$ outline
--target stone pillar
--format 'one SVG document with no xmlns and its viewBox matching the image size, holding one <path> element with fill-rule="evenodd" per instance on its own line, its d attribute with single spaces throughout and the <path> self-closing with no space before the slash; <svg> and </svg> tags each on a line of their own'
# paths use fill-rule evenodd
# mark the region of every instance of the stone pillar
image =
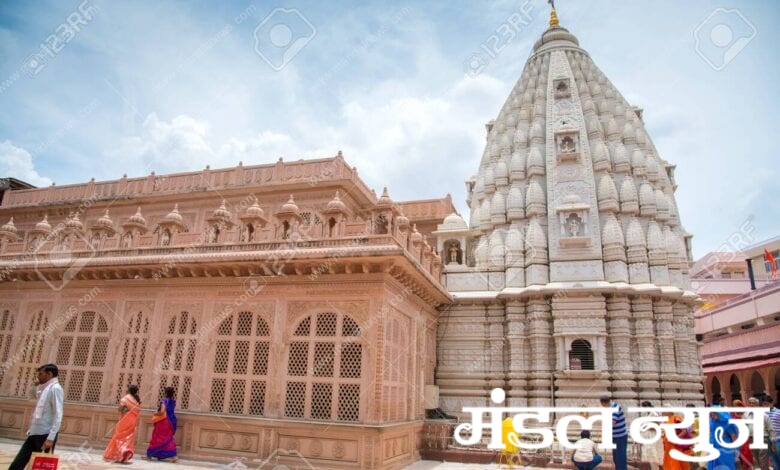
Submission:
<svg viewBox="0 0 780 470">
<path fill-rule="evenodd" d="M 627 297 L 615 296 L 607 299 L 606 303 L 607 313 L 607 332 L 608 336 L 607 347 L 607 362 L 612 370 L 611 378 L 614 398 L 627 406 L 637 400 L 635 368 L 633 364 L 631 354 L 630 317 L 630 302 Z"/>
<path fill-rule="evenodd" d="M 492 304 L 487 306 L 486 311 L 485 325 L 486 331 L 486 341 L 485 348 L 488 354 L 486 372 L 487 370 L 486 380 L 488 389 L 499 388 L 506 389 L 504 362 L 505 349 L 507 341 L 504 329 L 504 321 L 505 315 L 504 306 L 500 304 Z"/>
<path fill-rule="evenodd" d="M 506 348 L 509 367 L 507 374 L 507 395 L 506 406 L 521 407 L 527 406 L 527 376 L 526 371 L 530 360 L 527 334 L 529 329 L 529 323 L 527 319 L 525 306 L 521 300 L 511 300 L 506 303 L 506 327 L 507 343 Z"/>
<path fill-rule="evenodd" d="M 672 303 L 674 336 L 674 344 L 676 353 L 677 369 L 677 380 L 680 393 L 680 399 L 687 403 L 692 402 L 697 404 L 701 401 L 703 386 L 703 377 L 699 352 L 699 346 L 695 338 L 693 308 L 681 302 Z"/>
<path fill-rule="evenodd" d="M 635 370 L 637 374 L 639 389 L 639 400 L 659 401 L 662 395 L 657 391 L 660 386 L 659 380 L 658 353 L 653 322 L 652 303 L 651 299 L 642 296 L 632 299 L 631 305 L 636 334 L 636 351 L 631 351 L 635 361 Z"/>
<path fill-rule="evenodd" d="M 530 370 L 529 377 L 529 384 L 531 389 L 529 393 L 529 406 L 536 407 L 552 407 L 551 392 L 551 381 L 554 368 L 551 359 L 551 352 L 555 350 L 552 338 L 552 318 L 549 306 L 543 297 L 530 299 L 527 304 L 527 319 L 529 323 L 529 339 L 531 355 L 531 360 L 528 366 Z"/>
<path fill-rule="evenodd" d="M 675 329 L 677 326 L 672 323 L 673 315 L 671 302 L 667 300 L 655 300 L 653 303 L 655 324 L 657 337 L 654 342 L 658 347 L 661 388 L 662 390 L 662 401 L 667 402 L 677 402 L 680 398 L 680 394 L 678 389 L 676 360 L 675 359 Z"/>
</svg>

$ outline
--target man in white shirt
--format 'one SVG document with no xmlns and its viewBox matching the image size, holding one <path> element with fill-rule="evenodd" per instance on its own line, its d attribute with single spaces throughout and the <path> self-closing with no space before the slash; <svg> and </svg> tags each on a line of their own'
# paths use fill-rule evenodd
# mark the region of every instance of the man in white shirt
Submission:
<svg viewBox="0 0 780 470">
<path fill-rule="evenodd" d="M 37 399 L 31 424 L 27 434 L 27 438 L 16 457 L 9 467 L 9 470 L 24 470 L 28 463 L 33 452 L 49 451 L 53 452 L 63 417 L 63 406 L 64 392 L 58 380 L 58 367 L 54 364 L 45 364 L 37 369 L 38 378 Z"/>
<path fill-rule="evenodd" d="M 590 431 L 586 430 L 581 430 L 581 438 L 575 444 L 575 451 L 572 456 L 572 461 L 575 467 L 579 470 L 590 470 L 594 469 L 602 462 L 602 458 L 598 453 L 598 445 L 590 439 L 591 435 Z"/>
</svg>

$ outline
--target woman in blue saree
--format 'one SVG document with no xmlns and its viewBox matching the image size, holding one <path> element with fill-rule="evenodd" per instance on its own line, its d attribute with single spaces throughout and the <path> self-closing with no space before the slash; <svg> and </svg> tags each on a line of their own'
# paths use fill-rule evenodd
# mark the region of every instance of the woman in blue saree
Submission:
<svg viewBox="0 0 780 470">
<path fill-rule="evenodd" d="M 147 458 L 151 459 L 154 458 L 174 462 L 178 461 L 176 449 L 175 435 L 177 424 L 177 420 L 174 412 L 175 408 L 175 390 L 171 387 L 165 387 L 165 397 L 161 400 L 157 411 L 153 416 L 154 426 L 150 443 L 147 449 Z"/>
<path fill-rule="evenodd" d="M 728 422 L 731 417 L 730 413 L 716 411 L 723 405 L 723 400 L 719 399 L 719 404 L 712 405 L 713 410 L 710 414 L 710 442 L 720 453 L 719 458 L 707 462 L 707 470 L 736 470 L 736 449 L 724 448 L 723 443 L 727 444 L 733 442 L 737 434 L 737 430 L 735 425 Z M 719 441 L 715 436 L 721 436 Z"/>
</svg>

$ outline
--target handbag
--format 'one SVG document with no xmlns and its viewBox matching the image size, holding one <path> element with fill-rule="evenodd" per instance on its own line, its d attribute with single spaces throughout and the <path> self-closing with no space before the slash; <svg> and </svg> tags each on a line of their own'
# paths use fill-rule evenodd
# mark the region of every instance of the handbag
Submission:
<svg viewBox="0 0 780 470">
<path fill-rule="evenodd" d="M 31 455 L 31 470 L 57 470 L 59 467 L 59 458 L 52 453 L 36 452 Z"/>
<path fill-rule="evenodd" d="M 167 413 L 165 408 L 163 407 L 162 411 L 159 411 L 152 414 L 151 421 L 152 423 L 156 423 L 161 421 L 167 419 Z"/>
</svg>

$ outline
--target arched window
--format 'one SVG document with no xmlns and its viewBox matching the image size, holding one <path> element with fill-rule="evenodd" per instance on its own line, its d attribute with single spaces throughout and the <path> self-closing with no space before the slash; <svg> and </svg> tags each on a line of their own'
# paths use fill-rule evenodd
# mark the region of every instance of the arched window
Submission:
<svg viewBox="0 0 780 470">
<path fill-rule="evenodd" d="M 335 218 L 331 217 L 328 222 L 328 236 L 332 238 L 335 234 L 335 230 L 336 222 Z"/>
<path fill-rule="evenodd" d="M 57 350 L 56 361 L 60 369 L 60 381 L 64 383 L 65 399 L 69 401 L 99 402 L 102 388 L 109 342 L 109 333 L 108 324 L 102 316 L 92 311 L 85 311 L 75 316 L 65 325 L 63 333 L 60 337 Z"/>
<path fill-rule="evenodd" d="M 376 221 L 376 227 L 375 234 L 388 234 L 388 227 L 389 225 L 388 214 L 383 212 L 377 217 Z"/>
<path fill-rule="evenodd" d="M 32 384 L 37 380 L 37 369 L 41 364 L 41 359 L 45 334 L 49 325 L 48 318 L 43 311 L 39 311 L 31 317 L 28 327 L 21 343 L 20 343 L 21 357 L 19 366 L 16 386 L 14 394 L 17 396 L 30 396 Z"/>
<path fill-rule="evenodd" d="M 284 413 L 285 417 L 323 420 L 350 421 L 360 421 L 360 388 L 363 366 L 363 348 L 358 324 L 349 316 L 335 313 L 320 313 L 305 318 L 295 327 L 288 350 Z"/>
<path fill-rule="evenodd" d="M 220 325 L 217 332 L 216 351 L 213 363 L 209 411 L 215 413 L 224 413 L 262 416 L 265 410 L 270 340 L 270 329 L 267 322 L 259 315 L 244 311 L 225 319 Z"/>
<path fill-rule="evenodd" d="M 120 349 L 121 359 L 116 386 L 115 398 L 117 402 L 126 392 L 128 385 L 133 384 L 143 387 L 142 380 L 144 371 L 149 331 L 149 318 L 140 311 L 131 315 L 122 339 L 122 348 Z"/>
<path fill-rule="evenodd" d="M 170 319 L 167 333 L 164 340 L 164 356 L 159 367 L 161 378 L 160 382 L 159 397 L 164 396 L 164 388 L 170 386 L 176 390 L 177 407 L 181 409 L 189 409 L 189 400 L 195 361 L 195 357 L 197 338 L 194 336 L 197 330 L 197 322 L 187 311 L 183 311 L 178 315 Z"/>
<path fill-rule="evenodd" d="M 4 364 L 7 360 L 10 352 L 11 342 L 13 338 L 14 316 L 9 310 L 0 311 L 0 363 Z M 0 386 L 2 385 L 6 370 L 6 367 L 0 367 Z"/>
<path fill-rule="evenodd" d="M 593 352 L 591 348 L 591 344 L 587 341 L 582 339 L 577 339 L 572 342 L 570 351 L 569 352 L 569 359 L 570 369 L 590 370 L 594 370 L 594 359 Z"/>
</svg>

